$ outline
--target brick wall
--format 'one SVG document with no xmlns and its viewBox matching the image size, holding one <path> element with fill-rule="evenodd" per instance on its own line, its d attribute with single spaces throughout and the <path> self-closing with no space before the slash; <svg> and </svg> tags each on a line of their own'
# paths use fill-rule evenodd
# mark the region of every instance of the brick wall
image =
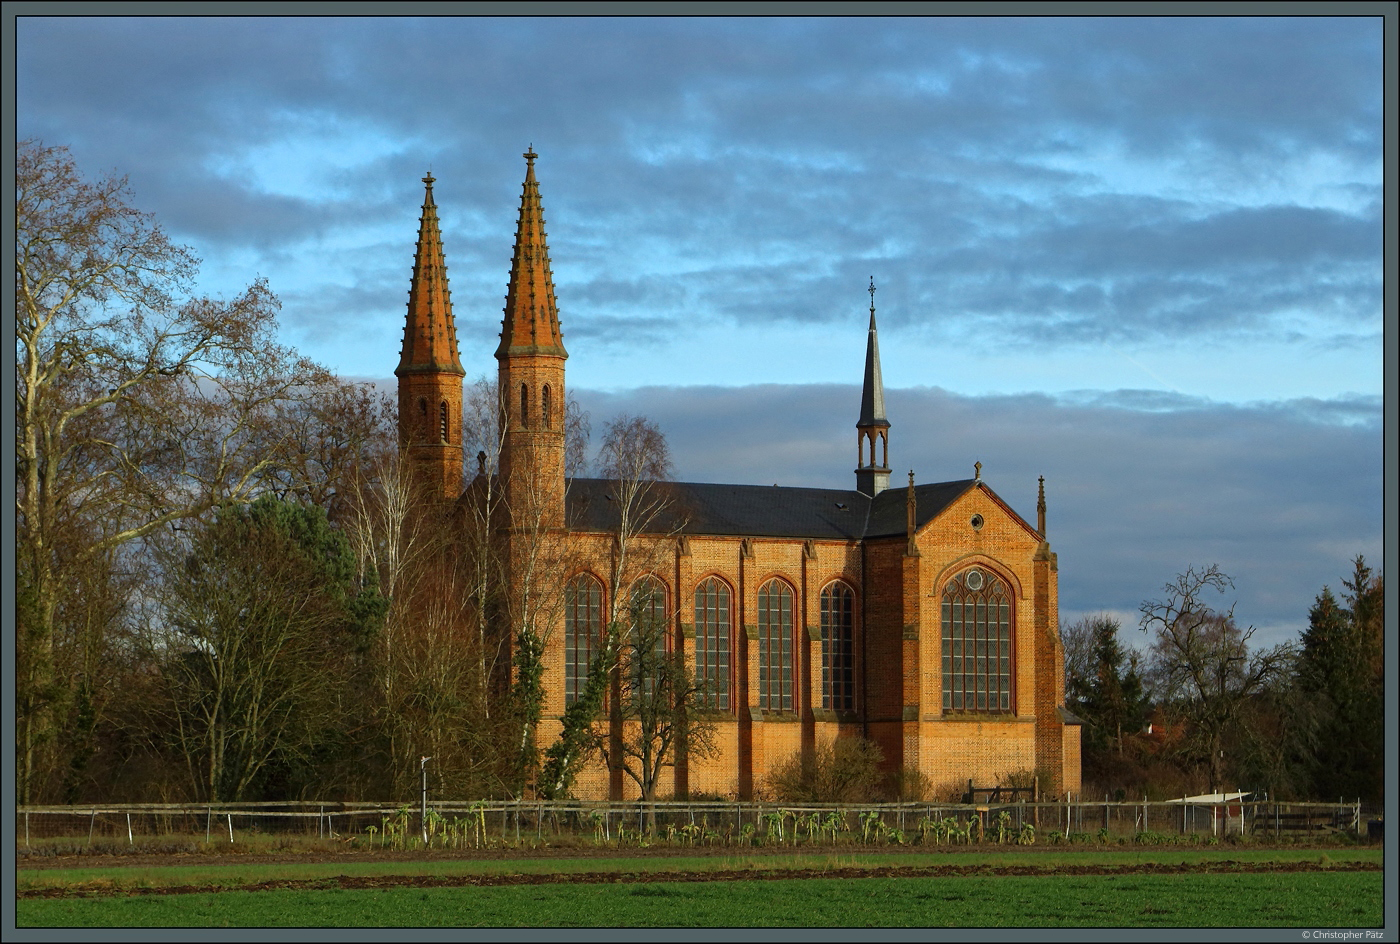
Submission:
<svg viewBox="0 0 1400 944">
<path fill-rule="evenodd" d="M 669 541 L 643 570 L 664 580 L 674 614 L 671 644 L 685 652 L 693 668 L 694 589 L 709 576 L 719 577 L 731 590 L 731 712 L 715 722 L 717 751 L 709 758 L 689 757 L 663 776 L 661 794 L 684 790 L 746 799 L 763 790 L 770 770 L 797 751 L 812 751 L 818 739 L 866 735 L 881 745 L 887 770 L 906 765 L 922 772 L 934 784 L 996 783 L 1012 772 L 1042 768 L 1058 781 L 1043 790 L 1079 789 L 1078 727 L 1063 726 L 1054 708 L 1063 702 L 1062 659 L 1057 630 L 1057 577 L 1053 557 L 1038 536 L 987 488 L 970 489 L 918 534 L 918 557 L 910 557 L 903 537 L 865 543 L 755 537 L 691 536 L 683 546 Z M 945 716 L 942 709 L 940 591 L 949 578 L 974 562 L 1004 580 L 1013 597 L 1012 620 L 1014 714 Z M 821 709 L 820 594 L 832 580 L 844 580 L 856 593 L 855 664 L 857 712 L 841 719 Z M 793 592 L 793 711 L 776 713 L 758 708 L 758 590 L 771 578 L 786 582 Z M 569 573 L 590 572 L 608 584 L 612 535 L 573 534 Z M 563 712 L 563 623 L 551 635 L 546 652 L 546 715 L 556 718 Z M 596 761 L 579 781 L 577 793 L 585 798 L 633 796 L 635 787 L 607 774 Z M 979 530 L 969 524 L 976 513 L 984 520 Z"/>
</svg>

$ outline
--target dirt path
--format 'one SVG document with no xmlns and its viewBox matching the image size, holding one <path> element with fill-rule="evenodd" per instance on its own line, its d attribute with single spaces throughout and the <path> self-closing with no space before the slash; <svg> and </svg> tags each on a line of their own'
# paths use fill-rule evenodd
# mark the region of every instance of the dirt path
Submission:
<svg viewBox="0 0 1400 944">
<path fill-rule="evenodd" d="M 432 877 L 410 875 L 348 876 L 320 879 L 273 881 L 242 885 L 197 885 L 154 887 L 125 887 L 94 883 L 17 891 L 17 898 L 51 898 L 168 895 L 238 891 L 413 888 L 563 884 L 622 884 L 731 881 L 762 881 L 821 878 L 855 879 L 870 878 L 925 878 L 971 876 L 1069 876 L 1204 873 L 1265 873 L 1327 871 L 1382 871 L 1380 863 L 1334 862 L 1249 863 L 1226 860 L 1191 864 L 1142 864 L 1118 867 L 1060 865 L 1049 869 L 1032 866 L 963 866 L 778 869 L 749 868 L 741 869 L 525 874 L 518 873 Z"/>
</svg>

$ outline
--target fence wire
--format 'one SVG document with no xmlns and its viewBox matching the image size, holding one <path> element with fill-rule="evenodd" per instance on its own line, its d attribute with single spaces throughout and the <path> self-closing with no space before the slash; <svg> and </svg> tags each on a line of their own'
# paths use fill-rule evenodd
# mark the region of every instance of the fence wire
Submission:
<svg viewBox="0 0 1400 944">
<path fill-rule="evenodd" d="M 229 844 L 261 837 L 358 843 L 358 848 L 407 846 L 414 838 L 447 848 L 568 839 L 616 840 L 644 835 L 694 843 L 863 841 L 946 842 L 1106 841 L 1122 838 L 1225 837 L 1235 835 L 1277 838 L 1343 833 L 1364 836 L 1366 811 L 1360 803 L 1216 803 L 1082 801 L 997 804 L 906 803 L 850 805 L 696 802 L 557 803 L 494 801 L 429 801 L 426 819 L 419 804 L 356 804 L 313 802 L 189 805 L 161 804 L 19 807 L 16 812 L 16 841 L 21 847 L 53 839 L 102 844 L 177 839 Z"/>
</svg>

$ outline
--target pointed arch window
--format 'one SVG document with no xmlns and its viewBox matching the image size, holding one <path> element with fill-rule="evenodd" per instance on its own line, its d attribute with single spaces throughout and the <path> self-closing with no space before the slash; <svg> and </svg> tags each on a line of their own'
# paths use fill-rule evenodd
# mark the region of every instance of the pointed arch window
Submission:
<svg viewBox="0 0 1400 944">
<path fill-rule="evenodd" d="M 666 587 L 654 576 L 644 576 L 634 583 L 631 591 L 630 608 L 632 663 L 630 667 L 636 677 L 629 680 L 650 695 L 654 689 L 656 679 L 667 653 L 668 620 Z"/>
<path fill-rule="evenodd" d="M 529 392 L 528 385 L 522 383 L 520 390 L 520 421 L 522 427 L 529 428 Z"/>
<path fill-rule="evenodd" d="M 695 631 L 695 678 L 701 693 L 701 703 L 707 709 L 726 711 L 730 709 L 730 677 L 731 595 L 728 586 L 716 577 L 711 577 L 701 582 L 695 593 L 694 627 Z"/>
<path fill-rule="evenodd" d="M 440 435 L 441 441 L 445 443 L 450 442 L 450 432 L 448 410 L 448 404 L 444 399 L 440 404 Z"/>
<path fill-rule="evenodd" d="M 602 626 L 602 583 L 589 574 L 581 574 L 568 581 L 565 590 L 565 704 L 570 705 L 583 694 L 586 686 L 590 661 L 601 640 Z"/>
<path fill-rule="evenodd" d="M 854 644 L 854 592 L 844 583 L 836 582 L 826 586 L 821 595 L 822 707 L 835 710 L 853 710 L 855 706 L 853 660 Z"/>
<path fill-rule="evenodd" d="M 773 579 L 762 585 L 758 595 L 759 668 L 759 709 L 771 711 L 793 711 L 793 595 L 789 586 L 781 580 Z"/>
<path fill-rule="evenodd" d="M 542 427 L 545 429 L 550 429 L 552 425 L 551 420 L 551 386 L 547 384 L 542 387 L 541 404 L 541 413 Z"/>
<path fill-rule="evenodd" d="M 941 603 L 943 699 L 943 711 L 964 712 L 1010 713 L 1015 710 L 1012 689 L 1013 667 L 1011 621 L 1012 594 L 1004 581 L 980 567 L 972 567 L 956 575 L 944 585 Z"/>
</svg>

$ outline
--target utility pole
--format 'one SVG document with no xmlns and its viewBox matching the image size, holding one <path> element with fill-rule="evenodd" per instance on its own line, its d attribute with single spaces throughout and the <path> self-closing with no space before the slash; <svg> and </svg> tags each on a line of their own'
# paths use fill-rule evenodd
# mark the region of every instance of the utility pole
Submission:
<svg viewBox="0 0 1400 944">
<path fill-rule="evenodd" d="M 427 782 L 426 763 L 432 757 L 420 756 L 421 792 L 421 806 L 420 819 L 423 841 L 426 849 L 428 841 L 427 820 Z"/>
</svg>

